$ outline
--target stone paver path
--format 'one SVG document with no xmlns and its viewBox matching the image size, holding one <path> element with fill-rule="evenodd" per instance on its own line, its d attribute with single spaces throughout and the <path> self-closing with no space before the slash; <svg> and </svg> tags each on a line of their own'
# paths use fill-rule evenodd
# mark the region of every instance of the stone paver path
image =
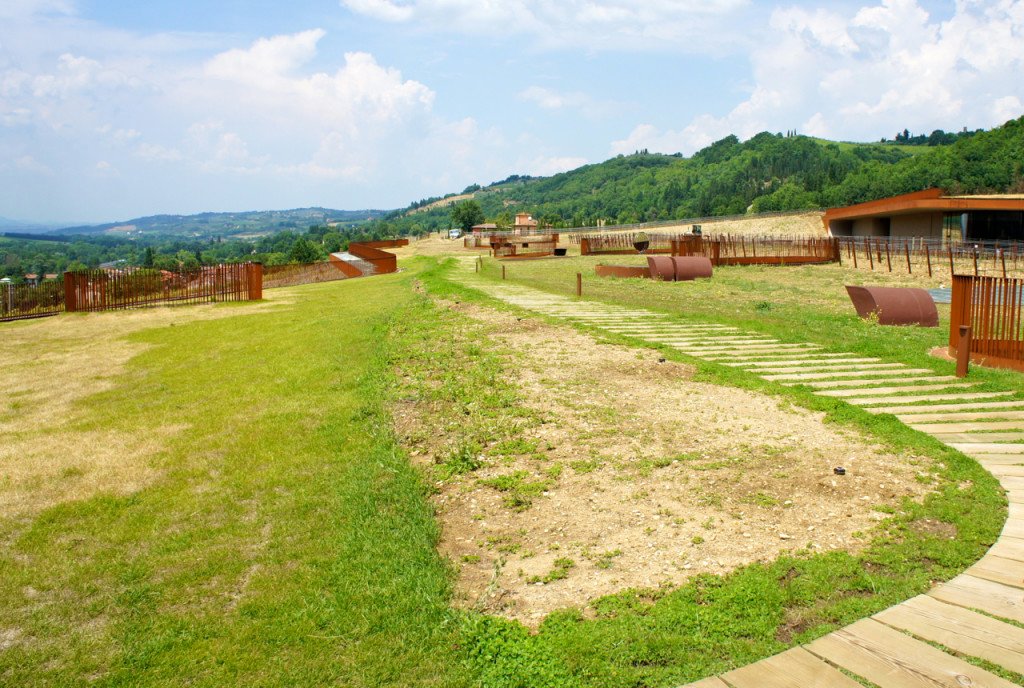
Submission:
<svg viewBox="0 0 1024 688">
<path fill-rule="evenodd" d="M 872 413 L 891 413 L 911 427 L 927 433 L 975 458 L 1001 481 L 1010 502 L 1009 518 L 998 541 L 982 559 L 958 577 L 926 593 L 807 644 L 744 667 L 689 685 L 702 688 L 861 687 L 852 674 L 883 688 L 940 687 L 1009 687 L 1016 685 L 959 658 L 953 652 L 975 657 L 1012 671 L 1024 673 L 1024 629 L 1003 620 L 1024 624 L 1024 401 L 1006 399 L 1011 393 L 977 391 L 976 384 L 891 362 L 849 353 L 820 352 L 820 346 L 808 343 L 784 343 L 770 337 L 729 326 L 685 323 L 656 312 L 549 294 L 518 285 L 483 281 L 473 276 L 471 260 L 465 260 L 455 278 L 498 299 L 544 315 L 584 323 L 618 334 L 671 347 L 688 355 L 720 362 L 786 385 L 804 384 L 819 394 L 843 399 Z M 952 652 L 944 651 L 929 643 L 939 644 Z"/>
</svg>

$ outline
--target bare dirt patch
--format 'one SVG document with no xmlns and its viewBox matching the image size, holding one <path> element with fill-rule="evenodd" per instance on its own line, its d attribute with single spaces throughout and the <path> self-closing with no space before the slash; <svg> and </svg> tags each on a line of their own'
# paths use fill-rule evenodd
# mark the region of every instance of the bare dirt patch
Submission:
<svg viewBox="0 0 1024 688">
<path fill-rule="evenodd" d="M 127 495 L 149 484 L 158 475 L 149 460 L 181 427 L 172 424 L 130 432 L 79 427 L 89 411 L 83 403 L 89 396 L 112 389 L 130 359 L 146 350 L 147 345 L 127 340 L 128 335 L 141 330 L 258 312 L 290 297 L 283 291 L 268 297 L 268 304 L 240 310 L 203 305 L 56 317 L 23 323 L 0 323 L 4 345 L 0 350 L 0 434 L 5 439 L 0 445 L 0 517 L 33 513 L 63 501 L 85 498 L 106 491 Z"/>
<path fill-rule="evenodd" d="M 501 451 L 488 451 L 477 457 L 483 467 L 442 482 L 435 500 L 444 530 L 440 548 L 459 566 L 458 603 L 514 618 L 534 627 L 554 608 L 583 607 L 596 598 L 630 588 L 674 587 L 697 573 L 720 573 L 793 550 L 858 550 L 867 539 L 864 533 L 885 516 L 876 507 L 896 505 L 904 496 L 919 497 L 925 492 L 907 458 L 896 456 L 846 430 L 823 424 L 821 415 L 783 405 L 773 397 L 694 381 L 690 366 L 659 361 L 656 352 L 602 344 L 574 330 L 467 305 L 449 305 L 488 325 L 491 339 L 506 350 L 507 374 L 519 388 L 526 406 L 542 418 Z M 405 403 L 400 431 L 413 455 L 427 458 L 450 447 L 451 424 L 441 423 L 427 410 Z M 832 474 L 839 464 L 848 469 L 844 477 Z"/>
</svg>

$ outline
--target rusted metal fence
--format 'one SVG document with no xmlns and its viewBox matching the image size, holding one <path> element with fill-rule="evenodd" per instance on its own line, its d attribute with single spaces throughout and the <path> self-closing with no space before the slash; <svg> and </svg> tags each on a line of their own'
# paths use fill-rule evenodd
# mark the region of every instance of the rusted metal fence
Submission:
<svg viewBox="0 0 1024 688">
<path fill-rule="evenodd" d="M 211 266 L 173 272 L 144 268 L 131 268 L 123 270 L 90 270 L 64 273 L 64 305 L 67 312 L 84 311 L 103 311 L 173 303 L 184 304 L 222 301 L 260 300 L 262 296 L 262 265 L 254 263 Z"/>
<path fill-rule="evenodd" d="M 24 284 L 0 283 L 0 321 L 7 321 L 56 315 L 64 310 L 64 291 L 63 284 L 59 281 L 42 281 L 38 284 L 32 283 Z"/>
<path fill-rule="evenodd" d="M 648 245 L 643 254 L 670 254 L 676 256 L 703 256 L 709 258 L 714 265 L 746 265 L 765 264 L 769 265 L 836 262 L 840 259 L 837 241 L 830 237 L 794 237 L 674 234 L 647 234 Z M 584 236 L 580 238 L 581 255 L 596 255 L 636 254 L 635 242 L 643 237 L 633 234 Z"/>
<path fill-rule="evenodd" d="M 936 238 L 912 237 L 838 237 L 842 259 L 848 267 L 883 272 L 898 272 L 931 276 L 965 274 L 981 276 L 1024 277 L 1024 243 L 1005 241 L 953 241 Z"/>
<path fill-rule="evenodd" d="M 635 244 L 639 240 L 648 242 L 644 254 L 668 254 L 672 252 L 673 242 L 683 235 L 664 233 L 621 233 L 619 234 L 602 234 L 586 235 L 578 237 L 581 255 L 603 254 L 608 255 L 625 255 L 638 253 Z"/>
<path fill-rule="evenodd" d="M 971 327 L 970 350 L 971 359 L 979 364 L 1011 368 L 1024 371 L 1024 324 L 1022 320 L 1022 304 L 1024 300 L 1024 279 L 966 275 L 954 275 L 952 282 L 952 298 L 951 302 L 949 348 L 952 355 L 956 354 L 961 325 Z"/>
</svg>

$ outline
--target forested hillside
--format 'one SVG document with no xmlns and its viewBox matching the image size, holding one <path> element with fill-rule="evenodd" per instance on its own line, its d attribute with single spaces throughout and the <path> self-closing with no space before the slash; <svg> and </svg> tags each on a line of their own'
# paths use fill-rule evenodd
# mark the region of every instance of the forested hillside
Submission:
<svg viewBox="0 0 1024 688">
<path fill-rule="evenodd" d="M 933 137 L 934 145 L 908 145 L 897 141 L 865 144 L 831 142 L 804 136 L 761 133 L 744 142 L 730 135 L 687 158 L 642 152 L 613 159 L 546 178 L 514 177 L 477 190 L 474 198 L 489 220 L 509 224 L 515 212 L 524 211 L 557 227 L 593 226 L 600 220 L 614 224 L 760 212 L 798 210 L 844 205 L 937 186 L 955 193 L 990 193 L 1024 191 L 1024 116 L 996 129 L 952 136 L 953 144 L 941 144 L 950 137 Z M 439 208 L 413 215 L 395 213 L 381 221 L 390 232 L 414 233 L 448 226 L 449 209 Z"/>
</svg>

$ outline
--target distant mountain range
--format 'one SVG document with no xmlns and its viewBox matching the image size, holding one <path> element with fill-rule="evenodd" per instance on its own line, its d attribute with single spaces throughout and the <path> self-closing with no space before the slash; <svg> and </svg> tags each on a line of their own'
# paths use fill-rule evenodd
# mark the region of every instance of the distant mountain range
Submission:
<svg viewBox="0 0 1024 688">
<path fill-rule="evenodd" d="M 63 226 L 57 223 L 42 223 L 19 220 L 12 219 L 0 216 L 0 232 L 13 232 L 30 234 L 48 232 L 55 230 Z"/>
<path fill-rule="evenodd" d="M 314 207 L 286 210 L 231 212 L 209 212 L 191 215 L 157 215 L 101 224 L 74 226 L 36 225 L 0 218 L 0 232 L 33 233 L 48 233 L 64 235 L 101 235 L 125 237 L 158 236 L 198 239 L 267 236 L 283 230 L 304 231 L 313 225 L 336 224 L 347 227 L 378 219 L 388 211 L 370 209 L 353 211 Z"/>
</svg>

